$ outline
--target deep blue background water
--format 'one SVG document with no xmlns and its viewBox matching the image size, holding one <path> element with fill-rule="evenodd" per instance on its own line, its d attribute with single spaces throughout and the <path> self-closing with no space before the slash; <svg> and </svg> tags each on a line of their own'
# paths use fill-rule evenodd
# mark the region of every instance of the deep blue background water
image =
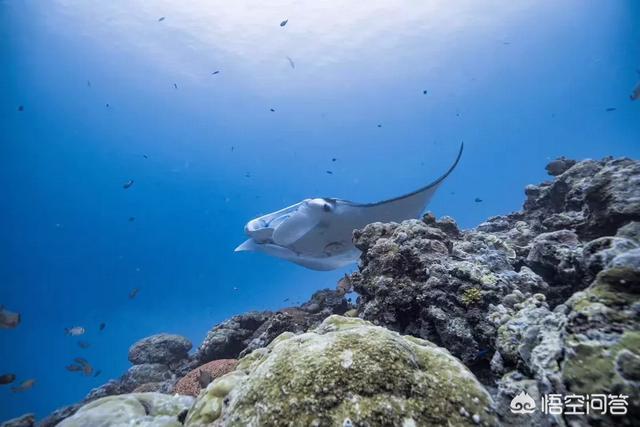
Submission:
<svg viewBox="0 0 640 427">
<path fill-rule="evenodd" d="M 23 314 L 23 322 L 16 330 L 0 330 L 0 371 L 38 380 L 35 388 L 19 395 L 0 387 L 0 420 L 34 410 L 40 418 L 58 406 L 73 402 L 127 368 L 127 347 L 139 338 L 163 331 L 184 334 L 197 345 L 213 324 L 248 309 L 273 309 L 308 298 L 317 289 L 332 287 L 345 270 L 320 273 L 257 254 L 237 254 L 232 251 L 242 240 L 245 221 L 312 196 L 329 196 L 368 202 L 396 196 L 420 187 L 442 173 L 454 157 L 461 139 L 467 145 L 462 161 L 429 207 L 438 215 L 452 215 L 463 227 L 472 227 L 489 216 L 521 208 L 524 185 L 545 180 L 544 164 L 560 154 L 575 158 L 640 155 L 640 104 L 627 98 L 640 76 L 640 3 L 632 1 L 522 1 L 516 2 L 362 1 L 206 1 L 182 2 L 156 1 L 0 0 L 0 199 L 0 304 Z M 86 357 L 103 375 L 88 379 L 63 369 L 76 356 Z M 91 348 L 82 351 L 63 328 L 84 325 Z M 141 288 L 136 300 L 126 297 L 133 287 Z M 128 178 L 136 181 L 129 190 L 121 188 Z M 99 322 L 107 322 L 105 332 L 98 333 Z"/>
</svg>

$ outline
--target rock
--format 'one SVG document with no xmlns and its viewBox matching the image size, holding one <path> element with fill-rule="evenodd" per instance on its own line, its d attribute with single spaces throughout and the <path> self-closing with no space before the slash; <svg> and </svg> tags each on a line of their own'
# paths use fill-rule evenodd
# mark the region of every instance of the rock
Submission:
<svg viewBox="0 0 640 427">
<path fill-rule="evenodd" d="M 498 425 L 490 396 L 467 369 L 445 350 L 421 339 L 403 336 L 359 319 L 334 316 L 329 317 L 315 330 L 300 335 L 282 334 L 267 347 L 259 349 L 241 359 L 236 370 L 215 380 L 199 397 L 187 416 L 186 426 L 224 425 L 229 426 L 260 425 L 279 425 L 294 422 L 298 425 L 398 425 L 410 426 L 446 424 L 457 425 Z"/>
<path fill-rule="evenodd" d="M 62 421 L 58 427 L 85 427 L 89 426 L 102 427 L 116 427 L 128 425 L 163 427 L 179 427 L 183 425 L 179 418 L 193 403 L 193 398 L 188 396 L 171 396 L 158 393 L 135 393 L 123 395 L 105 397 L 82 406 L 74 415 Z"/>
<path fill-rule="evenodd" d="M 53 427 L 58 425 L 63 420 L 73 415 L 82 405 L 82 403 L 77 403 L 75 404 L 69 405 L 56 410 L 38 423 L 38 427 Z"/>
<path fill-rule="evenodd" d="M 0 427 L 35 427 L 35 414 L 29 413 L 19 417 L 3 422 Z"/>
<path fill-rule="evenodd" d="M 550 176 L 557 176 L 562 174 L 565 172 L 577 163 L 575 160 L 568 159 L 564 157 L 561 157 L 549 163 L 545 168 Z"/>
<path fill-rule="evenodd" d="M 203 387 L 203 384 L 201 384 L 202 372 L 205 372 L 210 380 L 213 380 L 235 369 L 238 360 L 232 359 L 223 359 L 209 362 L 191 371 L 177 382 L 172 392 L 176 394 L 195 396 L 197 396 Z"/>
<path fill-rule="evenodd" d="M 501 422 L 506 426 L 536 426 L 545 427 L 553 425 L 538 409 L 531 414 L 513 413 L 510 408 L 511 401 L 518 395 L 523 392 L 527 393 L 538 404 L 542 395 L 539 390 L 536 381 L 528 378 L 523 378 L 521 374 L 517 372 L 510 372 L 501 378 L 498 384 L 498 389 L 495 397 L 496 407 Z"/>
<path fill-rule="evenodd" d="M 169 334 L 158 334 L 140 340 L 130 347 L 128 355 L 128 359 L 132 364 L 136 365 L 152 363 L 159 363 L 167 365 L 171 364 L 188 357 L 188 353 L 192 346 L 191 342 L 182 336 Z"/>
<path fill-rule="evenodd" d="M 205 340 L 198 350 L 196 357 L 202 362 L 219 359 L 236 358 L 254 350 L 265 346 L 280 334 L 286 331 L 300 333 L 319 324 L 323 320 L 331 314 L 343 314 L 351 307 L 345 298 L 343 291 L 325 289 L 315 292 L 309 301 L 299 307 L 286 308 L 276 312 L 251 312 L 236 316 L 217 325 L 209 332 Z"/>
<path fill-rule="evenodd" d="M 145 364 L 131 366 L 121 380 L 123 389 L 127 391 L 132 391 L 145 384 L 155 384 L 160 390 L 157 389 L 153 391 L 160 391 L 164 392 L 163 387 L 170 388 L 175 380 L 175 376 L 167 365 L 156 363 L 145 363 Z M 150 386 L 146 386 L 146 390 L 149 390 Z"/>
<path fill-rule="evenodd" d="M 206 362 L 218 359 L 236 358 L 247 345 L 255 331 L 268 319 L 274 314 L 271 312 L 259 312 L 253 311 L 241 315 L 235 316 L 215 326 L 207 335 L 204 341 L 199 348 L 196 355 L 201 362 Z"/>
</svg>

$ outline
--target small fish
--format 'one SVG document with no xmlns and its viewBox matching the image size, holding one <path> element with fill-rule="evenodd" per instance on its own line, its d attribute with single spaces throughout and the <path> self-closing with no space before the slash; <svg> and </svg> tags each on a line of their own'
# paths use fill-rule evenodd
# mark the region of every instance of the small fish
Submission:
<svg viewBox="0 0 640 427">
<path fill-rule="evenodd" d="M 96 370 L 93 376 L 96 377 L 97 377 L 103 372 L 100 370 Z"/>
<path fill-rule="evenodd" d="M 607 112 L 611 112 L 616 110 L 616 108 L 614 107 L 609 107 L 608 109 L 607 107 L 605 111 Z"/>
<path fill-rule="evenodd" d="M 288 22 L 288 19 L 285 20 L 280 23 L 280 27 L 284 27 Z"/>
<path fill-rule="evenodd" d="M 274 108 L 270 108 L 271 113 L 272 112 L 275 112 L 275 109 Z"/>
<path fill-rule="evenodd" d="M 202 389 L 206 387 L 213 381 L 212 375 L 208 372 L 200 369 L 198 377 L 198 381 Z"/>
<path fill-rule="evenodd" d="M 174 83 L 174 88 L 177 89 L 178 89 L 177 83 Z"/>
<path fill-rule="evenodd" d="M 84 327 L 79 326 L 75 326 L 70 328 L 65 328 L 65 333 L 70 336 L 78 336 L 83 335 L 86 331 Z"/>
<path fill-rule="evenodd" d="M 480 198 L 477 198 L 477 196 L 474 200 L 474 202 L 479 203 L 483 202 L 484 201 Z"/>
<path fill-rule="evenodd" d="M 135 221 L 135 217 L 129 217 L 128 221 L 130 222 L 134 222 Z"/>
<path fill-rule="evenodd" d="M 326 173 L 331 175 L 334 173 L 332 171 L 328 170 L 326 170 Z"/>
<path fill-rule="evenodd" d="M 82 371 L 85 376 L 91 376 L 93 373 L 93 367 L 89 364 L 88 363 L 82 367 Z"/>
<path fill-rule="evenodd" d="M 10 373 L 6 374 L 0 375 L 0 385 L 6 385 L 11 383 L 16 379 L 16 375 L 12 373 Z"/>
<path fill-rule="evenodd" d="M 123 189 L 127 189 L 131 187 L 134 183 L 134 181 L 130 179 L 131 180 L 127 180 L 123 185 Z"/>
<path fill-rule="evenodd" d="M 380 128 L 383 126 L 380 124 L 378 124 L 377 127 Z"/>
<path fill-rule="evenodd" d="M 220 73 L 220 72 L 221 71 L 217 70 L 211 73 L 212 75 L 216 75 Z"/>
<path fill-rule="evenodd" d="M 427 90 L 423 90 L 423 94 L 425 95 L 429 92 Z"/>
<path fill-rule="evenodd" d="M 336 158 L 332 158 L 332 162 L 336 162 L 338 160 Z"/>
<path fill-rule="evenodd" d="M 25 391 L 30 389 L 35 385 L 36 381 L 35 379 L 29 379 L 24 381 L 18 386 L 10 388 L 14 393 L 21 392 Z"/>
<path fill-rule="evenodd" d="M 111 104 L 107 103 L 105 104 L 108 109 L 110 106 L 110 105 Z"/>
<path fill-rule="evenodd" d="M 83 370 L 82 366 L 75 364 L 72 364 L 65 366 L 65 369 L 70 372 L 79 372 Z"/>
<path fill-rule="evenodd" d="M 76 357 L 73 361 L 82 366 L 88 365 L 89 364 L 87 360 L 81 357 Z"/>
<path fill-rule="evenodd" d="M 148 159 L 148 155 L 144 154 L 143 153 L 143 158 Z"/>
<path fill-rule="evenodd" d="M 128 295 L 129 299 L 135 299 L 138 294 L 140 290 L 138 289 L 140 288 L 133 288 L 129 293 Z"/>
<path fill-rule="evenodd" d="M 295 64 L 293 60 L 288 56 L 286 57 L 292 69 L 295 69 Z"/>
<path fill-rule="evenodd" d="M 99 327 L 99 331 L 103 331 L 106 327 L 106 323 L 102 322 L 103 323 L 100 323 Z"/>
<path fill-rule="evenodd" d="M 12 329 L 18 326 L 21 321 L 21 314 L 17 313 L 7 310 L 0 304 L 0 328 L 5 329 Z"/>
<path fill-rule="evenodd" d="M 82 349 L 86 349 L 90 347 L 90 343 L 86 341 L 81 341 L 83 340 L 77 342 L 78 346 Z"/>
<path fill-rule="evenodd" d="M 640 99 L 640 81 L 633 90 L 631 94 L 630 95 L 630 99 L 633 101 Z M 640 72 L 639 73 L 640 75 Z"/>
<path fill-rule="evenodd" d="M 282 301 L 284 302 L 288 302 L 289 300 L 289 298 L 286 298 Z"/>
<path fill-rule="evenodd" d="M 158 20 L 158 22 L 161 22 L 165 20 L 165 19 L 164 15 L 162 18 L 161 16 Z"/>
</svg>

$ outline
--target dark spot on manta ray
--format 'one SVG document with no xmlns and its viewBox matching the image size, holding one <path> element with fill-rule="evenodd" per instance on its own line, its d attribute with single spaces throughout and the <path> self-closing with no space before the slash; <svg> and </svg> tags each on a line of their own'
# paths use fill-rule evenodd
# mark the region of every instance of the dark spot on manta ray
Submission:
<svg viewBox="0 0 640 427">
<path fill-rule="evenodd" d="M 606 108 L 606 112 L 609 112 L 616 111 L 617 108 L 613 107 L 608 107 L 610 108 Z"/>
<path fill-rule="evenodd" d="M 480 198 L 477 198 L 477 196 L 474 200 L 474 202 L 479 203 L 484 201 Z"/>
<path fill-rule="evenodd" d="M 288 22 L 288 19 L 285 20 L 280 23 L 280 27 L 284 27 Z"/>
</svg>

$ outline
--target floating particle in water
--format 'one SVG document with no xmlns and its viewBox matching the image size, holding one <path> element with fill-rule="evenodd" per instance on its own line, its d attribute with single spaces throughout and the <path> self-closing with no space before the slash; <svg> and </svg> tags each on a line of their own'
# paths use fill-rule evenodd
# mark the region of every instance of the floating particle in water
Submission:
<svg viewBox="0 0 640 427">
<path fill-rule="evenodd" d="M 252 175 L 248 172 L 244 174 L 245 178 L 250 178 L 251 176 Z"/>
<path fill-rule="evenodd" d="M 21 112 L 24 111 L 24 107 L 23 105 L 19 105 L 17 109 L 17 110 Z"/>
<path fill-rule="evenodd" d="M 288 22 L 288 19 L 285 20 L 280 23 L 280 27 L 284 27 Z"/>
<path fill-rule="evenodd" d="M 134 183 L 134 181 L 130 179 L 131 180 L 127 180 L 123 185 L 123 189 L 127 189 L 131 187 Z"/>
<path fill-rule="evenodd" d="M 332 158 L 332 162 L 336 162 L 337 160 L 337 158 Z"/>
<path fill-rule="evenodd" d="M 129 292 L 128 297 L 130 299 L 135 299 L 138 294 L 140 290 L 139 288 L 134 288 Z"/>
<path fill-rule="evenodd" d="M 103 331 L 106 327 L 106 323 L 102 322 L 103 323 L 100 323 L 99 327 L 99 331 Z"/>
<path fill-rule="evenodd" d="M 617 108 L 613 107 L 608 107 L 607 109 L 606 107 L 606 112 L 611 112 L 616 111 Z"/>
<path fill-rule="evenodd" d="M 333 173 L 331 170 L 326 170 L 326 173 L 330 175 L 334 174 Z"/>
<path fill-rule="evenodd" d="M 480 198 L 477 198 L 477 196 L 474 200 L 474 202 L 479 203 L 483 202 L 484 201 Z"/>
<path fill-rule="evenodd" d="M 91 87 L 91 82 L 92 81 L 88 80 L 87 80 L 86 84 L 87 82 L 87 87 Z"/>
<path fill-rule="evenodd" d="M 111 104 L 107 103 L 105 104 L 108 109 L 110 106 L 110 105 Z"/>
<path fill-rule="evenodd" d="M 143 158 L 148 159 L 148 155 L 144 154 L 143 153 Z"/>
<path fill-rule="evenodd" d="M 286 57 L 292 69 L 295 69 L 295 64 L 293 60 L 288 56 Z"/>
<path fill-rule="evenodd" d="M 129 222 L 133 222 L 135 221 L 135 217 L 129 217 L 128 220 Z"/>
<path fill-rule="evenodd" d="M 77 342 L 78 346 L 82 349 L 88 349 L 90 347 L 90 343 L 86 341 L 81 341 L 83 340 Z"/>
<path fill-rule="evenodd" d="M 161 22 L 165 20 L 165 19 L 164 15 L 162 18 L 161 16 L 158 20 L 158 22 Z"/>
</svg>

